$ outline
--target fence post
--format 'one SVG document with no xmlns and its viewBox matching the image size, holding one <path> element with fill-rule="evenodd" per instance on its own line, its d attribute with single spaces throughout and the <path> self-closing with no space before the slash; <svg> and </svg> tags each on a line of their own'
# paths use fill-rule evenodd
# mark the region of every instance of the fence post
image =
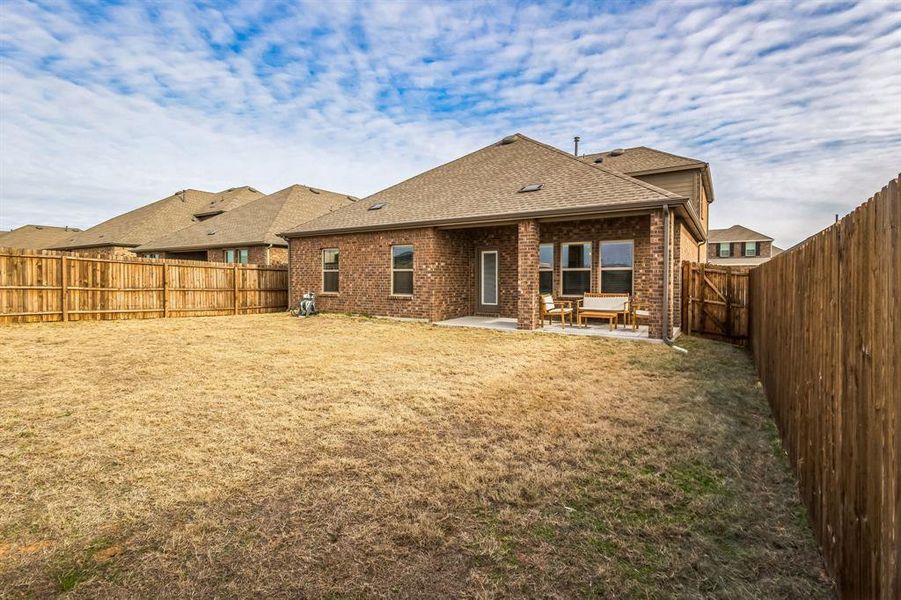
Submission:
<svg viewBox="0 0 901 600">
<path fill-rule="evenodd" d="M 168 263 L 164 262 L 162 266 L 163 272 L 162 276 L 163 290 L 163 314 L 164 318 L 169 318 L 168 286 Z"/>
<path fill-rule="evenodd" d="M 732 291 L 732 274 L 731 267 L 727 267 L 725 281 L 725 300 L 726 304 L 725 309 L 725 315 L 726 323 L 725 332 L 727 337 L 731 340 L 733 336 L 732 311 L 732 302 L 733 298 Z"/>
<path fill-rule="evenodd" d="M 60 279 L 61 295 L 61 307 L 62 321 L 68 321 L 68 276 L 67 269 L 68 265 L 67 258 L 64 254 L 61 258 L 61 275 Z"/>
<path fill-rule="evenodd" d="M 239 265 L 235 262 L 233 269 L 233 314 L 238 315 L 239 314 L 238 305 L 238 300 L 239 286 L 238 281 Z"/>
</svg>

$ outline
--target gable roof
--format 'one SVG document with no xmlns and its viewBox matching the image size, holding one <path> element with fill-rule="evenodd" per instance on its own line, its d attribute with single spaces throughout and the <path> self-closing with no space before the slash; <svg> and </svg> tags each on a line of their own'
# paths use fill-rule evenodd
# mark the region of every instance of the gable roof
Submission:
<svg viewBox="0 0 901 600">
<path fill-rule="evenodd" d="M 699 168 L 707 165 L 704 161 L 681 156 L 643 146 L 584 155 L 578 158 L 587 163 L 601 165 L 630 175 L 643 174 L 660 171 L 677 170 L 689 168 Z"/>
<path fill-rule="evenodd" d="M 559 214 L 581 214 L 678 203 L 685 198 L 610 169 L 587 164 L 567 153 L 519 134 L 515 134 L 455 160 L 415 176 L 355 203 L 285 232 L 286 238 L 325 233 L 377 229 L 394 229 L 433 225 L 493 221 Z M 523 186 L 541 184 L 539 191 L 520 192 Z M 375 210 L 369 209 L 380 204 L 384 206 Z"/>
<path fill-rule="evenodd" d="M 728 242 L 753 241 L 772 241 L 772 238 L 752 230 L 740 225 L 734 225 L 725 229 L 710 229 L 708 233 L 708 240 L 711 243 Z"/>
<path fill-rule="evenodd" d="M 232 209 L 263 196 L 263 194 L 251 187 L 244 186 L 215 193 L 190 189 L 180 191 L 170 196 L 115 217 L 59 242 L 54 249 L 69 249 L 106 246 L 118 246 L 133 247 L 141 245 L 161 236 L 189 226 L 196 222 L 195 215 L 211 209 Z"/>
<path fill-rule="evenodd" d="M 75 228 L 28 224 L 8 232 L 0 232 L 0 246 L 16 248 L 37 249 L 46 249 L 82 230 Z"/>
<path fill-rule="evenodd" d="M 276 234 L 352 203 L 354 199 L 347 195 L 296 184 L 199 223 L 153 240 L 135 249 L 140 252 L 210 248 L 237 245 L 286 245 L 285 240 Z"/>
</svg>

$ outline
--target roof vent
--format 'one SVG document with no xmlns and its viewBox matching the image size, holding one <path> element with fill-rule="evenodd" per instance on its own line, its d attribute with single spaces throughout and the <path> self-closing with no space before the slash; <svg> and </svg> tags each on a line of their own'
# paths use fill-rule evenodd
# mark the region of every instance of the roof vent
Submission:
<svg viewBox="0 0 901 600">
<path fill-rule="evenodd" d="M 500 143 L 502 145 L 506 145 L 514 143 L 518 139 L 516 135 L 514 134 L 515 135 L 510 135 L 503 138 Z"/>
<path fill-rule="evenodd" d="M 346 196 L 351 202 L 355 202 L 359 200 L 358 198 L 348 195 Z"/>
<path fill-rule="evenodd" d="M 624 154 L 625 150 L 621 148 L 620 148 L 610 151 L 609 154 L 611 156 L 619 156 L 623 154 Z"/>
<path fill-rule="evenodd" d="M 212 236 L 210 235 L 215 235 L 217 232 L 217 230 L 214 230 L 212 229 L 207 231 L 207 235 Z"/>
<path fill-rule="evenodd" d="M 231 187 L 233 188 L 229 188 L 225 191 L 227 192 L 231 192 L 235 190 L 235 188 Z"/>
<path fill-rule="evenodd" d="M 521 193 L 528 192 L 532 192 L 540 190 L 543 188 L 543 184 L 531 184 L 523 187 L 518 191 Z"/>
<path fill-rule="evenodd" d="M 368 210 L 371 211 L 378 210 L 384 207 L 386 203 L 376 203 L 369 207 Z"/>
<path fill-rule="evenodd" d="M 311 192 L 315 194 L 320 194 L 320 191 L 317 190 L 311 187 L 307 189 Z"/>
<path fill-rule="evenodd" d="M 255 193 L 260 193 L 259 191 L 252 187 L 248 187 L 248 190 Z"/>
<path fill-rule="evenodd" d="M 604 159 L 602 158 L 604 157 L 599 157 L 595 159 L 594 162 L 596 164 L 602 163 Z"/>
</svg>

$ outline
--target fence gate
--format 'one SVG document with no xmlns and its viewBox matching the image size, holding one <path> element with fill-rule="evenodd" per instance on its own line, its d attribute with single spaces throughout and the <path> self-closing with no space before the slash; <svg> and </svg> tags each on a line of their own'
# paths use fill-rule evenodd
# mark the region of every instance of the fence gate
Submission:
<svg viewBox="0 0 901 600">
<path fill-rule="evenodd" d="M 747 343 L 749 332 L 749 267 L 715 265 L 689 262 L 685 261 L 682 266 L 682 322 L 684 331 L 688 334 L 700 334 L 712 336 L 735 343 L 743 344 Z"/>
</svg>

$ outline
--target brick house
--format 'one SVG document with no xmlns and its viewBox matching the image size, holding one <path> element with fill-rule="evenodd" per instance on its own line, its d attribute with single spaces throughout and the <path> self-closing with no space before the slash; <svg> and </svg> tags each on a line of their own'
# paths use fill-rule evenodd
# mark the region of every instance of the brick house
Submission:
<svg viewBox="0 0 901 600">
<path fill-rule="evenodd" d="M 549 292 L 560 298 L 578 298 L 588 291 L 631 293 L 650 307 L 649 337 L 671 336 L 679 331 L 679 265 L 683 257 L 697 261 L 699 245 L 706 240 L 706 206 L 696 211 L 689 195 L 676 193 L 595 162 L 576 157 L 518 133 L 281 234 L 289 241 L 290 296 L 293 303 L 306 291 L 316 292 L 321 310 L 424 319 L 434 321 L 470 315 L 494 315 L 516 319 L 520 329 L 539 328 L 539 292 Z"/>
<path fill-rule="evenodd" d="M 734 225 L 726 229 L 715 229 L 709 230 L 709 240 L 707 252 L 707 261 L 712 264 L 747 266 L 758 266 L 784 251 L 773 244 L 773 238 L 757 232 L 740 225 Z"/>
<path fill-rule="evenodd" d="M 153 240 L 134 248 L 135 253 L 146 258 L 172 258 L 246 264 L 283 264 L 287 262 L 288 244 L 278 233 L 352 203 L 356 199 L 347 195 L 295 184 L 270 195 L 256 199 L 231 210 Z"/>
<path fill-rule="evenodd" d="M 122 214 L 59 241 L 50 249 L 70 251 L 77 254 L 116 258 L 135 258 L 135 248 L 152 240 L 231 210 L 264 196 L 261 192 L 251 187 L 243 186 L 215 193 L 191 189 L 182 190 L 170 196 Z"/>
</svg>

